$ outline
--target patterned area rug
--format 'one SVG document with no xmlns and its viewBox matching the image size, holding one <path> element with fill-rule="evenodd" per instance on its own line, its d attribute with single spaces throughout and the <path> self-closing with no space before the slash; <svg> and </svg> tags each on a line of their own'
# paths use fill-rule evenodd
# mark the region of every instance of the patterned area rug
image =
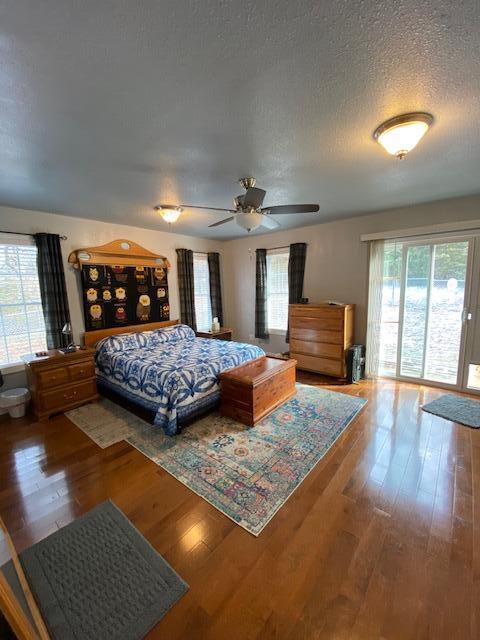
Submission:
<svg viewBox="0 0 480 640">
<path fill-rule="evenodd" d="M 68 412 L 67 416 L 100 446 L 124 439 L 144 454 L 253 535 L 258 535 L 366 403 L 365 399 L 305 385 L 297 385 L 297 395 L 254 427 L 250 428 L 214 413 L 190 425 L 179 435 L 173 437 L 165 436 L 162 430 L 141 420 L 106 400 Z M 119 428 L 123 436 L 115 436 L 117 421 L 121 410 L 124 422 Z M 115 419 L 109 420 L 104 417 L 115 406 Z"/>
<path fill-rule="evenodd" d="M 457 423 L 474 428 L 480 428 L 480 402 L 476 400 L 463 396 L 450 394 L 446 394 L 421 407 L 425 411 Z"/>
</svg>

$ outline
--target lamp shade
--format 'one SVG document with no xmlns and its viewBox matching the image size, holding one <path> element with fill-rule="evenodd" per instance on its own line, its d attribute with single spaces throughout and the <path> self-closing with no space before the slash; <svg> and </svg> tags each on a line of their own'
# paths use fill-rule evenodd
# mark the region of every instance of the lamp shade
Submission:
<svg viewBox="0 0 480 640">
<path fill-rule="evenodd" d="M 70 322 L 68 322 L 63 326 L 62 330 L 62 334 L 67 335 L 71 335 L 72 333 L 72 327 Z"/>
<path fill-rule="evenodd" d="M 165 221 L 170 224 L 175 223 L 178 219 L 183 211 L 182 207 L 178 206 L 168 205 L 157 205 L 155 208 L 160 214 Z"/>
<path fill-rule="evenodd" d="M 262 225 L 263 219 L 263 215 L 255 211 L 244 213 L 239 213 L 235 216 L 235 220 L 239 226 L 243 228 L 249 232 L 257 228 Z"/>
</svg>

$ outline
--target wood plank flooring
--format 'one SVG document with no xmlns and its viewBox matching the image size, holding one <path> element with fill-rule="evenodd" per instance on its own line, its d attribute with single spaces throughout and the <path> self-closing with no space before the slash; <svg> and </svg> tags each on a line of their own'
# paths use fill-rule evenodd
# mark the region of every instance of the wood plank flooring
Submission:
<svg viewBox="0 0 480 640">
<path fill-rule="evenodd" d="M 102 451 L 63 415 L 41 424 L 28 419 L 0 421 L 0 511 L 20 551 L 110 497 L 190 585 L 190 591 L 151 632 L 147 638 L 240 640 L 305 639 L 406 640 L 478 640 L 480 636 L 480 431 L 460 426 L 421 411 L 419 406 L 443 393 L 436 389 L 383 380 L 331 389 L 366 397 L 370 402 L 257 538 L 247 533 L 125 442 Z M 320 377 L 300 373 L 301 381 L 322 385 Z"/>
</svg>

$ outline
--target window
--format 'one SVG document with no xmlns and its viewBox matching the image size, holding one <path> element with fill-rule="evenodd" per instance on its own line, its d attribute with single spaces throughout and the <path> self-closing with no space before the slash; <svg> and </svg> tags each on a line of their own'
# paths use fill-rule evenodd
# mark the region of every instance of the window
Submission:
<svg viewBox="0 0 480 640">
<path fill-rule="evenodd" d="M 36 260 L 37 250 L 32 238 L 25 236 L 18 236 L 0 233 L 0 366 L 20 362 L 21 356 L 47 349 L 43 312 L 41 302 Z"/>
<path fill-rule="evenodd" d="M 195 308 L 197 330 L 201 331 L 210 330 L 212 325 L 212 317 L 210 293 L 210 286 L 209 273 L 208 258 L 207 254 L 201 253 L 194 253 L 194 286 Z"/>
<path fill-rule="evenodd" d="M 267 313 L 268 331 L 271 333 L 286 333 L 288 324 L 288 273 L 289 249 L 281 249 L 267 250 Z"/>
</svg>

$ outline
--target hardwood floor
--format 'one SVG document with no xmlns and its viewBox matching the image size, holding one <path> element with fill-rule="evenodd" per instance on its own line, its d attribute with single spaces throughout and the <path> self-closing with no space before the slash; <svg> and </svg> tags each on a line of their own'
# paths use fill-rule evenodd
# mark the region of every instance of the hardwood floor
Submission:
<svg viewBox="0 0 480 640">
<path fill-rule="evenodd" d="M 150 634 L 148 638 L 188 639 L 297 640 L 311 639 L 458 640 L 480 639 L 480 431 L 460 426 L 421 411 L 420 405 L 442 394 L 440 390 L 383 380 L 331 389 L 369 398 L 369 403 L 256 539 L 125 442 L 102 451 L 64 416 L 53 417 L 47 424 L 24 419 L 0 422 L 0 510 L 19 551 L 51 533 L 110 496 L 154 546 L 190 585 L 190 590 Z M 321 384 L 320 377 L 303 374 L 302 381 Z"/>
</svg>

